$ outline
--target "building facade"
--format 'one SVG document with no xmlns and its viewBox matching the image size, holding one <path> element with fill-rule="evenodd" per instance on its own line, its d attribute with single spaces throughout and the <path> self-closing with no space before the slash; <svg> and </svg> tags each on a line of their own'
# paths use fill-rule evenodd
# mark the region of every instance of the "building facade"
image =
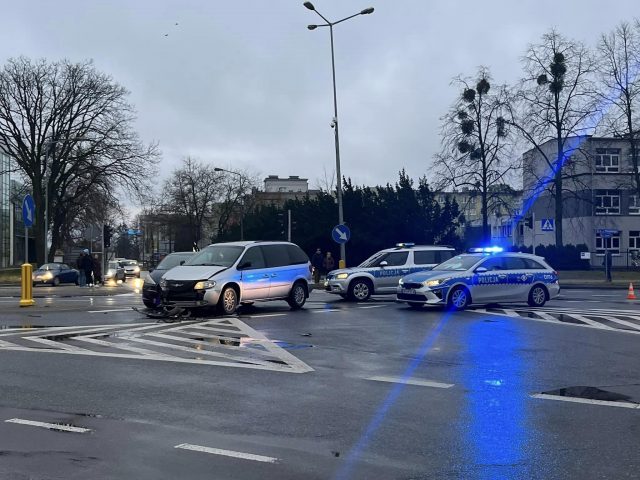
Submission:
<svg viewBox="0 0 640 480">
<path fill-rule="evenodd" d="M 613 261 L 621 265 L 640 253 L 640 201 L 634 180 L 633 167 L 628 141 L 622 138 L 611 138 L 586 136 L 568 139 L 569 151 L 563 166 L 566 177 L 563 187 L 563 244 L 586 244 L 591 252 L 600 257 L 609 249 L 618 259 Z M 530 207 L 526 215 L 531 216 L 534 221 L 533 229 L 525 228 L 523 241 L 524 245 L 555 244 L 555 201 L 553 196 L 540 185 L 550 178 L 550 167 L 542 154 L 533 148 L 523 155 L 523 181 L 526 193 L 525 205 Z M 552 141 L 540 146 L 550 159 L 556 146 Z"/>
<path fill-rule="evenodd" d="M 308 179 L 297 176 L 292 176 L 281 178 L 277 175 L 270 175 L 264 179 L 264 186 L 262 191 L 257 190 L 252 193 L 256 204 L 266 205 L 271 204 L 282 206 L 289 200 L 301 199 L 307 196 L 314 198 L 318 193 L 318 191 L 309 189 L 308 183 Z"/>
</svg>

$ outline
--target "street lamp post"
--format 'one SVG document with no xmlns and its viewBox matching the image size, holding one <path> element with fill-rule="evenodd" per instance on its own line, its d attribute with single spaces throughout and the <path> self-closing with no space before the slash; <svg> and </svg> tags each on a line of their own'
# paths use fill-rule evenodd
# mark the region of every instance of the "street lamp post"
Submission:
<svg viewBox="0 0 640 480">
<path fill-rule="evenodd" d="M 334 22 L 331 22 L 315 9 L 314 5 L 308 1 L 302 4 L 308 9 L 317 13 L 326 23 L 317 25 L 308 25 L 308 30 L 314 30 L 319 27 L 329 27 L 330 34 L 331 56 L 333 91 L 334 116 L 331 125 L 334 130 L 336 165 L 336 173 L 337 179 L 336 190 L 338 205 L 338 220 L 340 225 L 344 224 L 343 204 L 342 195 L 342 185 L 339 140 L 339 131 L 337 101 L 335 68 L 333 26 L 360 15 L 370 14 L 374 12 L 374 7 L 367 8 L 357 13 Z M 346 252 L 345 243 L 340 243 L 340 268 L 346 268 Z"/>
<path fill-rule="evenodd" d="M 240 225 L 240 240 L 243 241 L 244 239 L 244 230 L 243 226 L 244 216 L 244 199 L 242 199 L 240 203 L 241 210 Z M 243 177 L 240 173 L 233 171 L 217 167 L 214 167 L 214 171 L 219 172 L 224 172 L 236 175 L 241 179 L 241 183 Z"/>
</svg>

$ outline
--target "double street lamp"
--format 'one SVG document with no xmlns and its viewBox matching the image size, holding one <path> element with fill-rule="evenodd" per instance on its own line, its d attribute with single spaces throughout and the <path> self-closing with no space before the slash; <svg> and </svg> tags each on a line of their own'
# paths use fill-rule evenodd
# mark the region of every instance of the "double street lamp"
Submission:
<svg viewBox="0 0 640 480">
<path fill-rule="evenodd" d="M 244 239 L 244 230 L 243 226 L 244 214 L 244 199 L 241 199 L 240 205 L 241 209 L 240 224 L 240 240 L 243 241 Z M 233 171 L 225 169 L 218 167 L 214 167 L 214 171 L 219 172 L 224 172 L 236 175 L 240 178 L 242 184 L 243 175 L 238 172 Z M 243 194 L 243 192 L 240 193 Z"/>
<path fill-rule="evenodd" d="M 336 189 L 338 205 L 338 220 L 340 225 L 344 224 L 342 193 L 342 183 L 340 163 L 339 134 L 336 86 L 334 51 L 333 26 L 360 15 L 366 15 L 375 12 L 373 7 L 366 8 L 357 13 L 334 22 L 330 21 L 319 12 L 315 8 L 311 2 L 308 1 L 303 4 L 307 9 L 314 11 L 327 23 L 315 25 L 317 24 L 308 25 L 308 30 L 314 30 L 319 27 L 329 27 L 330 34 L 331 54 L 333 89 L 334 116 L 331 125 L 334 130 L 337 185 Z M 340 243 L 340 268 L 346 267 L 346 254 L 345 243 Z"/>
</svg>

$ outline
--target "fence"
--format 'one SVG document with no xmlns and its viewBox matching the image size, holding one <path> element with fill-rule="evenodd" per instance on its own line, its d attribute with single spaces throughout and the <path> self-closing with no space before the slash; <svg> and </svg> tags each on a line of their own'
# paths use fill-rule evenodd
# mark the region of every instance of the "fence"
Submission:
<svg viewBox="0 0 640 480">
<path fill-rule="evenodd" d="M 640 250 L 611 250 L 612 254 L 612 268 L 618 270 L 631 270 L 640 271 Z M 591 258 L 589 262 L 591 269 L 604 269 L 604 250 L 599 250 L 591 253 Z"/>
</svg>

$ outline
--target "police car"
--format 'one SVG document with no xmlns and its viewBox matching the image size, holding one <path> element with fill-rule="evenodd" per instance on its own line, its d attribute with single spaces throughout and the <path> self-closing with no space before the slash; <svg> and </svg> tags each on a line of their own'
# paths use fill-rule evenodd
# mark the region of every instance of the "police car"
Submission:
<svg viewBox="0 0 640 480">
<path fill-rule="evenodd" d="M 474 249 L 469 253 L 455 256 L 430 270 L 405 276 L 400 280 L 397 289 L 397 300 L 408 303 L 410 307 L 419 308 L 426 304 L 445 305 L 455 310 L 462 310 L 472 303 L 477 304 L 526 302 L 533 307 L 541 307 L 549 300 L 558 296 L 560 289 L 557 273 L 546 262 L 544 258 L 530 254 L 511 252 L 503 252 L 501 248 L 490 247 L 479 249 Z"/>
<path fill-rule="evenodd" d="M 450 258 L 456 253 L 452 247 L 440 246 L 417 246 L 412 243 L 402 243 L 393 248 L 386 249 L 378 252 L 356 267 L 334 270 L 328 273 L 324 285 L 327 292 L 340 295 L 344 298 L 359 301 L 367 301 L 372 294 L 395 294 L 400 278 L 408 274 L 431 269 L 436 265 Z"/>
</svg>

